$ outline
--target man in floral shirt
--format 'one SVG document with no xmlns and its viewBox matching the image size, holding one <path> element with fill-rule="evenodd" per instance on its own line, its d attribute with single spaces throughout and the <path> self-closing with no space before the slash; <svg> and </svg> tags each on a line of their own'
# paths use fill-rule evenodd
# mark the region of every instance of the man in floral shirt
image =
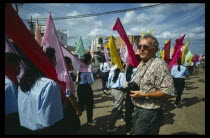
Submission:
<svg viewBox="0 0 210 138">
<path fill-rule="evenodd" d="M 129 91 L 131 92 L 130 96 L 132 97 L 132 101 L 135 106 L 134 116 L 133 121 L 133 127 L 134 125 L 133 131 L 134 135 L 142 135 L 147 134 L 154 135 L 158 135 L 161 124 L 163 120 L 163 108 L 167 103 L 168 98 L 174 97 L 175 95 L 174 83 L 167 64 L 165 61 L 155 56 L 158 49 L 159 44 L 156 38 L 152 35 L 146 34 L 141 40 L 138 46 L 139 54 L 142 60 L 139 65 L 137 69 L 136 73 L 131 81 L 137 83 L 141 89 L 138 91 Z"/>
</svg>

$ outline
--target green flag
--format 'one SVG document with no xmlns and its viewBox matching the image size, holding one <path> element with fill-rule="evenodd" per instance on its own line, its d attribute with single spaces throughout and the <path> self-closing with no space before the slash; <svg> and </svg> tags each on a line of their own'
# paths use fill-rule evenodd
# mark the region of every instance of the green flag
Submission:
<svg viewBox="0 0 210 138">
<path fill-rule="evenodd" d="M 79 40 L 76 45 L 76 53 L 78 54 L 79 58 L 85 54 L 86 53 L 84 47 L 81 36 L 80 36 Z"/>
</svg>

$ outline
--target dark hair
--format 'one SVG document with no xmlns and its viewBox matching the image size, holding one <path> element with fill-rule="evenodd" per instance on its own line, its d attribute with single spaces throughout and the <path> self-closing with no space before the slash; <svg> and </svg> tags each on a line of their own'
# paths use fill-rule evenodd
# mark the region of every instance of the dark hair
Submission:
<svg viewBox="0 0 210 138">
<path fill-rule="evenodd" d="M 101 57 L 102 59 L 103 64 L 102 62 L 103 66 L 102 64 L 102 71 L 104 68 L 104 62 L 106 62 L 105 57 L 103 54 Z"/>
<path fill-rule="evenodd" d="M 67 65 L 70 63 L 72 63 L 71 58 L 65 56 L 64 58 Z"/>
<path fill-rule="evenodd" d="M 9 63 L 15 63 L 20 62 L 21 58 L 19 55 L 9 52 L 7 53 L 6 51 L 5 55 L 5 59 L 7 59 Z"/>
<path fill-rule="evenodd" d="M 126 80 L 128 83 L 131 79 L 131 77 L 133 70 L 134 67 L 133 66 L 129 64 L 127 68 L 126 75 Z"/>
<path fill-rule="evenodd" d="M 46 55 L 50 58 L 50 60 L 54 59 L 52 58 L 55 57 L 55 49 L 50 47 L 46 48 L 46 52 L 45 50 Z"/>
<path fill-rule="evenodd" d="M 87 66 L 88 64 L 88 62 L 91 61 L 92 57 L 90 53 L 88 53 L 84 54 L 83 58 L 84 57 L 83 61 Z"/>
<path fill-rule="evenodd" d="M 177 64 L 178 62 L 178 71 L 180 71 L 181 59 L 182 58 L 178 59 Z"/>
<path fill-rule="evenodd" d="M 44 73 L 42 72 L 41 71 L 37 66 L 32 63 L 31 64 L 30 66 L 29 64 L 27 68 L 26 68 L 24 73 L 21 79 L 20 80 L 20 88 L 23 92 L 27 92 L 28 91 L 33 87 L 37 80 L 41 78 L 42 77 L 46 77 Z"/>
<path fill-rule="evenodd" d="M 112 82 L 116 83 L 115 82 L 117 81 L 120 71 L 119 67 L 118 69 L 117 67 L 114 72 L 114 76 Z"/>
</svg>

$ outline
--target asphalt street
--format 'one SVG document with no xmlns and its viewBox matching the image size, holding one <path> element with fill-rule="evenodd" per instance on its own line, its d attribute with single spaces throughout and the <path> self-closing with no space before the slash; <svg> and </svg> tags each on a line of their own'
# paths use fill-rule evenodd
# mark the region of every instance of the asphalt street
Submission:
<svg viewBox="0 0 210 138">
<path fill-rule="evenodd" d="M 168 106 L 164 111 L 164 120 L 160 129 L 160 135 L 205 135 L 205 73 L 200 69 L 199 71 L 188 78 L 186 78 L 186 83 L 185 88 L 183 92 L 182 99 L 182 106 L 179 108 L 175 108 L 173 104 L 176 98 L 169 99 Z M 94 92 L 94 105 L 93 118 L 97 121 L 95 125 L 88 125 L 87 122 L 86 112 L 85 110 L 80 118 L 81 122 L 81 128 L 78 134 L 81 135 L 109 135 L 107 134 L 116 135 L 126 135 L 125 128 L 125 122 L 118 119 L 115 125 L 118 129 L 116 133 L 109 133 L 105 131 L 107 127 L 112 108 L 112 99 L 111 95 L 106 96 L 102 96 L 102 87 L 101 80 L 99 79 L 92 84 L 92 88 Z M 111 90 L 106 92 L 110 95 Z"/>
</svg>

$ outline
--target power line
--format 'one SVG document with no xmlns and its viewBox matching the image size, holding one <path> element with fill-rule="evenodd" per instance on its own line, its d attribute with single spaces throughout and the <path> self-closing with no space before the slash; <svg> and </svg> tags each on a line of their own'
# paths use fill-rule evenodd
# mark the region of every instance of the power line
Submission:
<svg viewBox="0 0 210 138">
<path fill-rule="evenodd" d="M 136 10 L 142 10 L 144 9 L 157 7 L 162 6 L 175 4 L 177 3 L 161 3 L 159 4 L 146 6 L 134 8 L 124 9 L 125 10 L 120 10 L 105 12 L 90 14 L 86 14 L 73 16 L 59 17 L 54 17 L 53 20 L 62 20 L 66 19 L 81 18 L 95 16 L 97 16 L 109 14 L 121 13 L 124 12 Z M 48 18 L 34 18 L 34 20 L 38 19 L 40 21 L 44 21 Z"/>
</svg>

